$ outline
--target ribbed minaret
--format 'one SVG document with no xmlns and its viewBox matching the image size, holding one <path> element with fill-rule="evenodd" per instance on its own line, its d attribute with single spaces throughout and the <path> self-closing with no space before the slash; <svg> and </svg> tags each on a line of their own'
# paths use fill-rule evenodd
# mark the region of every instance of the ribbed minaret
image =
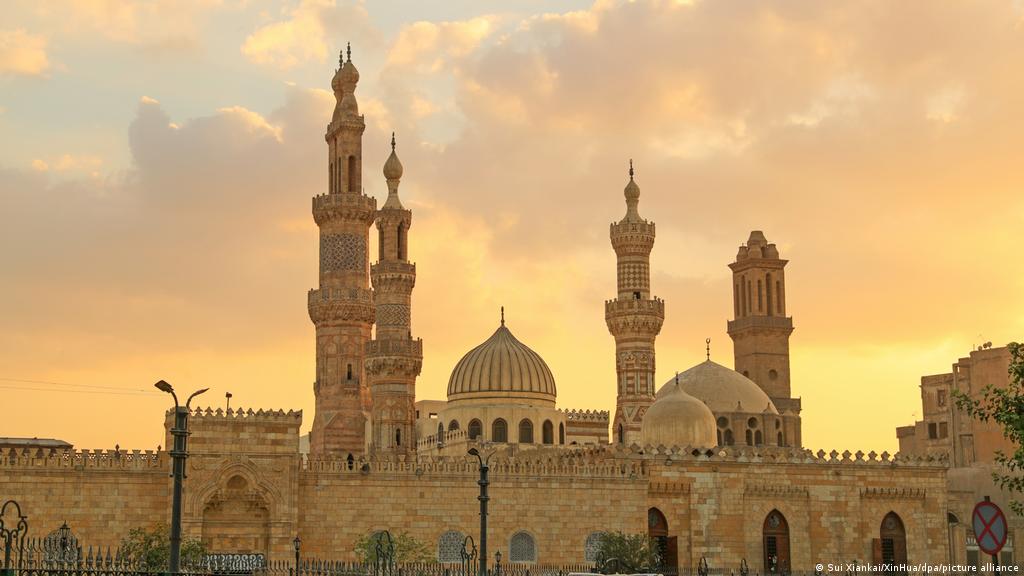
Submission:
<svg viewBox="0 0 1024 576">
<path fill-rule="evenodd" d="M 625 444 L 639 443 L 641 422 L 646 410 L 654 402 L 655 341 L 664 320 L 664 301 L 651 296 L 649 258 L 655 239 L 655 224 L 642 219 L 637 210 L 640 191 L 634 180 L 633 166 L 630 161 L 629 181 L 624 191 L 627 207 L 626 215 L 622 220 L 610 225 L 610 239 L 617 256 L 617 275 L 618 297 L 605 303 L 607 326 L 616 343 L 617 400 L 613 428 L 613 441 Z"/>
<path fill-rule="evenodd" d="M 348 61 L 341 62 L 332 82 L 337 104 L 325 135 L 329 153 L 329 193 L 313 197 L 313 216 L 320 230 L 319 267 L 319 288 L 308 293 L 308 311 L 316 329 L 316 381 L 314 385 L 316 408 L 310 439 L 311 453 L 360 454 L 366 451 L 371 398 L 364 374 L 364 353 L 375 317 L 368 275 L 368 245 L 369 229 L 376 216 L 376 201 L 361 192 L 361 138 L 366 125 L 360 114 L 354 93 L 359 76 L 348 51 Z"/>
<path fill-rule="evenodd" d="M 415 423 L 415 384 L 422 365 L 422 340 L 411 338 L 411 295 L 415 282 L 415 264 L 408 261 L 408 231 L 411 225 L 412 212 L 402 206 L 397 192 L 403 170 L 395 150 L 395 140 L 392 134 L 392 151 L 384 166 L 384 172 L 389 192 L 387 200 L 377 214 L 376 224 L 379 232 L 379 261 L 371 267 L 376 313 L 376 337 L 366 345 L 366 371 L 373 401 L 371 445 L 376 452 L 411 453 L 415 451 L 414 427 Z"/>
</svg>

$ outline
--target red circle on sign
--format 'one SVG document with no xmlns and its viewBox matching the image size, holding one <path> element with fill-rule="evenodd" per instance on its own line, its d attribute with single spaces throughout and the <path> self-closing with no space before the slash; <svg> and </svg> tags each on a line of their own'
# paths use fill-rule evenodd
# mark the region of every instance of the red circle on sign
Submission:
<svg viewBox="0 0 1024 576">
<path fill-rule="evenodd" d="M 975 539 L 979 549 L 988 554 L 995 555 L 1002 549 L 1007 540 L 1008 527 L 1006 519 L 1000 508 L 994 503 L 990 501 L 983 501 L 976 504 L 972 514 L 972 525 L 975 535 Z"/>
</svg>

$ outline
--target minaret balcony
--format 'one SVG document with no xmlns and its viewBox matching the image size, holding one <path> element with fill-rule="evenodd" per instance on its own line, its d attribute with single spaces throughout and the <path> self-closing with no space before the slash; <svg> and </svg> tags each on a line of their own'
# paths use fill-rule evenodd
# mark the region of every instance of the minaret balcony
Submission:
<svg viewBox="0 0 1024 576">
<path fill-rule="evenodd" d="M 361 193 L 340 193 L 338 194 L 325 194 L 314 196 L 312 200 L 313 215 L 316 223 L 321 226 L 330 221 L 344 220 L 365 222 L 367 226 L 371 225 L 376 217 L 376 199 Z"/>
<path fill-rule="evenodd" d="M 764 316 L 758 315 L 743 317 L 733 320 L 727 322 L 727 332 L 732 333 L 754 328 L 784 331 L 788 334 L 792 332 L 793 328 L 792 317 L 774 316 Z"/>
<path fill-rule="evenodd" d="M 371 265 L 371 275 L 411 275 L 415 276 L 416 272 L 416 267 L 415 263 L 399 260 L 383 260 Z"/>
<path fill-rule="evenodd" d="M 422 339 L 418 338 L 416 339 L 386 340 L 375 339 L 366 343 L 365 347 L 366 357 L 372 357 L 391 356 L 413 358 L 422 358 Z"/>
<path fill-rule="evenodd" d="M 375 320 L 375 312 L 373 304 L 373 294 L 371 290 L 359 288 L 337 288 L 326 287 L 310 290 L 308 294 L 308 309 L 311 320 L 317 325 L 326 324 L 352 322 L 367 324 L 373 324 Z"/>
</svg>

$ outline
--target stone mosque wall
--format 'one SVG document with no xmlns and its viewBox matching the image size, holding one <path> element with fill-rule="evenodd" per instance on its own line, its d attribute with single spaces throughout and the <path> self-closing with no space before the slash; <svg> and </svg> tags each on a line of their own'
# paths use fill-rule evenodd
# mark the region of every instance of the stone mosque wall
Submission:
<svg viewBox="0 0 1024 576">
<path fill-rule="evenodd" d="M 745 557 L 752 567 L 761 567 L 765 518 L 776 509 L 788 524 L 792 569 L 811 570 L 817 561 L 870 561 L 883 517 L 894 511 L 905 525 L 908 561 L 943 562 L 948 554 L 946 469 L 943 461 L 857 454 L 732 447 L 694 457 L 690 450 L 607 446 L 577 449 L 543 448 L 496 456 L 491 468 L 490 551 L 500 550 L 508 562 L 513 538 L 534 542 L 536 563 L 565 564 L 585 562 L 587 537 L 598 531 L 617 530 L 634 533 L 647 531 L 651 508 L 663 515 L 681 567 L 694 567 L 703 555 L 712 566 L 731 567 Z M 469 457 L 403 457 L 364 461 L 307 457 L 297 452 L 301 412 L 268 411 L 220 413 L 198 409 L 192 416 L 183 523 L 185 535 L 204 539 L 212 552 L 265 553 L 270 560 L 290 560 L 294 536 L 300 536 L 305 557 L 354 561 L 353 545 L 359 537 L 373 530 L 407 531 L 435 551 L 448 531 L 479 536 L 477 466 Z M 170 460 L 166 452 L 107 451 L 5 456 L 0 464 L 0 497 L 18 499 L 29 519 L 31 536 L 42 537 L 66 521 L 82 543 L 114 547 L 129 529 L 170 520 Z"/>
</svg>

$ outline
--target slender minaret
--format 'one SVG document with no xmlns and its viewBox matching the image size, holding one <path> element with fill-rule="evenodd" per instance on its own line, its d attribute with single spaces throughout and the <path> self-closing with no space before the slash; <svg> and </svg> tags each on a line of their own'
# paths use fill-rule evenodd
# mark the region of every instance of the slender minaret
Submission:
<svg viewBox="0 0 1024 576">
<path fill-rule="evenodd" d="M 364 374 L 364 352 L 375 316 L 368 276 L 368 245 L 369 229 L 376 216 L 376 201 L 361 192 L 361 141 L 366 122 L 359 113 L 354 91 L 360 76 L 351 60 L 350 48 L 347 61 L 341 61 L 331 84 L 338 102 L 325 136 L 328 145 L 329 181 L 328 193 L 313 197 L 313 216 L 320 230 L 319 267 L 319 288 L 308 293 L 308 311 L 316 329 L 316 381 L 314 385 L 316 408 L 310 439 L 311 453 L 360 454 L 366 451 L 371 398 Z"/>
<path fill-rule="evenodd" d="M 768 242 L 762 231 L 752 231 L 746 244 L 739 247 L 735 262 L 729 264 L 733 274 L 734 319 L 727 323 L 727 330 L 734 343 L 735 370 L 757 383 L 771 399 L 784 418 L 786 425 L 784 445 L 800 446 L 801 436 L 799 415 L 801 408 L 800 398 L 791 398 L 789 347 L 789 338 L 794 329 L 792 319 L 786 316 L 786 290 L 784 269 L 788 261 L 780 258 L 776 245 Z"/>
<path fill-rule="evenodd" d="M 610 225 L 610 239 L 617 256 L 617 277 L 618 297 L 605 303 L 607 326 L 616 343 L 617 401 L 612 433 L 614 442 L 629 444 L 639 441 L 641 421 L 647 409 L 654 402 L 655 341 L 664 320 L 664 301 L 651 296 L 649 259 L 655 238 L 655 224 L 640 217 L 637 210 L 640 191 L 634 180 L 632 162 L 630 160 L 629 181 L 624 190 L 627 207 L 626 216 L 620 221 Z"/>
<path fill-rule="evenodd" d="M 415 385 L 422 366 L 422 340 L 411 338 L 411 295 L 415 282 L 416 268 L 408 259 L 408 231 L 411 225 L 412 212 L 402 206 L 397 192 L 404 169 L 396 154 L 394 134 L 392 134 L 392 151 L 383 168 L 389 192 L 387 200 L 378 212 L 376 222 L 379 233 L 379 261 L 371 267 L 376 313 L 376 337 L 366 345 L 366 373 L 373 400 L 371 446 L 374 451 L 411 454 L 415 451 L 414 427 L 415 423 Z"/>
</svg>

